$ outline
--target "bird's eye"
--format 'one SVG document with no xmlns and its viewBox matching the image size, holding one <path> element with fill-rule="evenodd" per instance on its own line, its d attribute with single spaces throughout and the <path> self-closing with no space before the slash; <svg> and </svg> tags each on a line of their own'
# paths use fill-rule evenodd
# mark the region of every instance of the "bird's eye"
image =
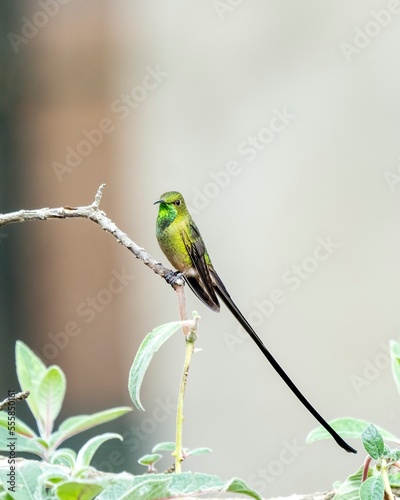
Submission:
<svg viewBox="0 0 400 500">
<path fill-rule="evenodd" d="M 180 206 L 181 202 L 178 198 L 174 203 L 176 206 Z"/>
</svg>

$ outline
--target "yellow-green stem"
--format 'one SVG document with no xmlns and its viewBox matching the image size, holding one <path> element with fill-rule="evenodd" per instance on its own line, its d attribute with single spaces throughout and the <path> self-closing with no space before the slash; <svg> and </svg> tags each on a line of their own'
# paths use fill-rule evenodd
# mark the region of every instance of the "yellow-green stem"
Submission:
<svg viewBox="0 0 400 500">
<path fill-rule="evenodd" d="M 183 416 L 184 397 L 190 363 L 194 348 L 194 340 L 190 338 L 190 334 L 186 337 L 185 344 L 185 357 L 183 370 L 180 385 L 178 399 L 176 421 L 176 436 L 175 459 L 175 472 L 179 474 L 182 470 L 181 464 L 183 460 L 183 450 L 182 437 L 184 414 Z"/>
<path fill-rule="evenodd" d="M 388 474 L 388 468 L 386 462 L 383 458 L 382 462 L 381 471 L 382 479 L 383 479 L 386 496 L 389 500 L 394 500 L 394 498 L 390 485 Z"/>
<path fill-rule="evenodd" d="M 185 391 L 190 363 L 194 348 L 194 344 L 196 340 L 197 336 L 196 337 L 197 324 L 199 317 L 197 313 L 193 313 L 194 322 L 191 328 L 186 320 L 188 319 L 184 292 L 184 286 L 178 286 L 175 290 L 177 294 L 180 316 L 181 321 L 185 321 L 186 323 L 183 327 L 183 331 L 185 339 L 185 357 L 183 370 L 180 385 L 178 397 L 176 421 L 176 439 L 174 457 L 175 455 L 175 472 L 180 473 L 182 469 L 181 464 L 183 460 L 183 443 L 182 438 L 184 414 L 183 413 L 183 408 Z"/>
</svg>

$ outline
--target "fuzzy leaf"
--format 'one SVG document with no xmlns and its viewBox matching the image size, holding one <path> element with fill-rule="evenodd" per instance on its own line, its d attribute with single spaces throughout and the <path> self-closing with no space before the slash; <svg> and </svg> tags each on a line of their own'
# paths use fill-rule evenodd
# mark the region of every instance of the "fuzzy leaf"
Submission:
<svg viewBox="0 0 400 500">
<path fill-rule="evenodd" d="M 52 366 L 47 369 L 37 387 L 37 402 L 41 425 L 42 428 L 46 437 L 50 435 L 53 428 L 54 422 L 60 411 L 63 403 L 66 389 L 66 380 L 63 371 L 57 366 Z"/>
<path fill-rule="evenodd" d="M 23 500 L 28 499 L 33 499 L 35 498 L 34 494 L 38 486 L 39 482 L 38 480 L 40 475 L 43 473 L 37 462 L 31 461 L 24 462 L 19 468 L 17 475 L 15 492 L 16 492 L 15 498 Z"/>
<path fill-rule="evenodd" d="M 57 432 L 53 433 L 49 441 L 50 446 L 54 447 L 55 445 L 59 446 L 65 440 L 79 433 L 96 426 L 113 420 L 123 415 L 132 410 L 130 407 L 118 407 L 98 412 L 90 415 L 82 415 L 71 417 L 61 423 Z"/>
<path fill-rule="evenodd" d="M 385 447 L 383 439 L 377 428 L 372 424 L 371 424 L 362 432 L 361 436 L 364 448 L 367 452 L 373 459 L 377 460 L 383 455 Z"/>
<path fill-rule="evenodd" d="M 339 418 L 329 422 L 333 429 L 341 435 L 345 439 L 360 439 L 362 433 L 368 426 L 370 422 L 354 418 Z M 332 439 L 331 435 L 322 427 L 317 427 L 308 434 L 306 441 L 309 443 L 325 439 Z M 384 439 L 393 442 L 399 442 L 400 439 L 391 433 L 378 426 L 376 426 Z"/>
<path fill-rule="evenodd" d="M 390 486 L 393 488 L 400 488 L 400 471 L 399 473 L 393 474 L 389 474 L 389 478 Z"/>
<path fill-rule="evenodd" d="M 87 468 L 89 466 L 92 459 L 98 448 L 105 442 L 112 439 L 118 439 L 124 441 L 121 435 L 114 433 L 104 433 L 104 434 L 96 436 L 90 439 L 79 451 L 76 458 L 75 469 L 77 473 L 83 469 Z"/>
<path fill-rule="evenodd" d="M 203 494 L 213 495 L 224 492 L 241 493 L 249 496 L 257 500 L 261 500 L 261 497 L 244 482 L 235 478 L 228 481 L 221 480 L 218 476 L 191 472 L 178 474 L 156 474 L 137 476 L 131 478 L 115 481 L 100 494 L 98 500 L 108 500 L 112 499 L 125 500 L 139 499 L 142 500 L 158 500 L 161 498 L 170 498 L 191 497 Z"/>
<path fill-rule="evenodd" d="M 182 327 L 183 322 L 179 321 L 176 321 L 159 326 L 146 335 L 137 352 L 130 371 L 129 378 L 128 387 L 131 399 L 137 408 L 143 411 L 145 410 L 141 403 L 140 398 L 140 389 L 147 369 L 154 355 L 161 346 L 178 330 Z"/>
<path fill-rule="evenodd" d="M 57 465 L 63 465 L 71 469 L 74 467 L 77 453 L 73 450 L 68 448 L 62 448 L 53 452 L 50 458 L 51 463 Z"/>
<path fill-rule="evenodd" d="M 340 486 L 337 490 L 333 500 L 359 500 L 360 496 L 359 492 L 362 480 L 363 470 L 363 466 L 361 466 L 357 472 L 349 476 Z M 372 474 L 371 470 L 369 470 L 368 475 Z"/>
<path fill-rule="evenodd" d="M 39 456 L 43 458 L 44 454 L 44 449 L 36 442 L 35 438 L 27 437 L 24 435 L 20 435 L 16 433 L 15 438 L 17 442 L 17 452 L 27 452 L 32 453 Z M 0 451 L 9 451 L 9 448 L 7 447 L 8 439 L 10 436 L 9 432 L 6 427 L 0 426 Z"/>
<path fill-rule="evenodd" d="M 15 423 L 15 433 L 18 434 L 18 439 L 20 436 L 31 437 L 37 437 L 37 434 L 27 425 L 21 420 L 17 417 L 16 416 Z M 4 427 L 4 428 L 8 429 L 8 417 L 7 412 L 3 411 L 4 412 L 0 412 L 0 427 Z"/>
<path fill-rule="evenodd" d="M 156 453 L 152 454 L 149 454 L 145 455 L 138 460 L 138 463 L 142 465 L 148 466 L 154 464 L 163 457 L 161 456 L 163 455 Z"/>
<path fill-rule="evenodd" d="M 57 495 L 60 500 L 91 500 L 97 497 L 98 494 L 103 490 L 102 486 L 93 482 L 87 481 L 68 481 L 70 482 L 65 482 L 56 487 L 56 491 Z"/>
<path fill-rule="evenodd" d="M 39 478 L 38 484 L 38 488 L 35 493 L 36 494 L 35 499 L 41 500 L 44 499 L 48 500 L 56 498 L 53 493 L 53 491 L 49 488 L 50 484 L 53 485 L 57 485 L 65 481 L 69 481 L 69 472 L 66 468 L 59 466 L 53 466 L 47 467 L 43 464 L 40 465 L 43 471 Z"/>
<path fill-rule="evenodd" d="M 361 500 L 382 500 L 384 497 L 384 485 L 383 480 L 381 475 L 376 475 L 369 478 L 361 484 L 360 491 L 360 496 Z"/>
<path fill-rule="evenodd" d="M 257 500 L 262 500 L 258 493 L 254 490 L 249 487 L 244 481 L 238 478 L 234 478 L 227 482 L 223 491 L 237 493 L 246 495 L 253 498 Z"/>
<path fill-rule="evenodd" d="M 393 462 L 400 462 L 400 450 L 390 450 L 390 452 L 388 455 L 388 459 Z"/>
<path fill-rule="evenodd" d="M 152 452 L 157 453 L 155 452 L 164 451 L 171 451 L 171 452 L 175 451 L 175 443 L 173 442 L 163 442 L 159 443 L 153 447 Z"/>
<path fill-rule="evenodd" d="M 187 452 L 187 456 L 202 455 L 212 453 L 212 449 L 204 447 L 202 448 L 197 448 L 190 450 Z"/>
<path fill-rule="evenodd" d="M 26 344 L 21 341 L 16 341 L 16 364 L 17 374 L 20 386 L 23 391 L 28 390 L 30 391 L 30 395 L 26 400 L 36 420 L 38 420 L 40 415 L 38 406 L 37 391 L 38 386 L 47 369 L 45 364 L 40 359 Z"/>
</svg>

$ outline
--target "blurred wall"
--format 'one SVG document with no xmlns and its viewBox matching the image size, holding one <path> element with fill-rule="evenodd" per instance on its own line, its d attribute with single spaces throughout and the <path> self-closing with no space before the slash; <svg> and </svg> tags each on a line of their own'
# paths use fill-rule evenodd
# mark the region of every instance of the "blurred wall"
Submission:
<svg viewBox="0 0 400 500">
<path fill-rule="evenodd" d="M 8 187 L 12 180 L 13 169 L 8 167 L 16 162 L 15 155 L 15 146 L 13 142 L 12 125 L 13 113 L 18 94 L 15 75 L 15 66 L 7 38 L 3 36 L 0 42 L 1 71 L 0 75 L 0 161 L 2 166 L 0 170 L 0 199 L 2 208 L 12 204 L 12 194 Z M 11 233 L 4 228 L 0 233 L 0 270 L 3 284 L 0 288 L 0 307 L 1 339 L 0 360 L 1 366 L 6 366 L 10 354 L 14 349 L 14 340 L 11 336 L 4 333 L 11 330 L 11 316 L 9 312 L 11 307 L 14 284 L 13 273 L 13 267 L 10 263 L 12 258 L 12 244 L 8 239 Z M 2 34 L 11 27 L 14 11 L 10 3 L 4 7 L 0 21 L 0 30 Z"/>
<path fill-rule="evenodd" d="M 116 223 L 151 254 L 163 259 L 154 237 L 155 208 L 151 204 L 165 190 L 179 189 L 185 196 L 206 241 L 215 266 L 235 299 L 282 365 L 326 419 L 349 415 L 372 421 L 398 434 L 398 409 L 385 346 L 391 338 L 399 339 L 398 292 L 400 281 L 398 216 L 400 187 L 396 182 L 399 166 L 399 9 L 393 1 L 305 2 L 274 1 L 232 2 L 93 1 L 57 3 L 59 10 L 25 43 L 8 40 L 6 71 L 18 68 L 19 100 L 13 104 L 14 175 L 5 161 L 0 178 L 8 181 L 0 210 L 91 203 L 100 183 L 107 182 L 101 206 Z M 49 364 L 58 363 L 66 373 L 69 387 L 62 417 L 129 403 L 126 378 L 140 340 L 155 326 L 178 317 L 173 291 L 92 223 L 76 220 L 33 223 L 2 229 L 9 236 L 0 243 L 1 256 L 13 264 L 12 283 L 2 282 L 14 291 L 1 338 L 23 339 Z M 334 481 L 343 479 L 361 464 L 362 456 L 348 456 L 331 442 L 304 445 L 305 435 L 317 425 L 291 394 L 225 310 L 216 316 L 188 293 L 188 306 L 202 315 L 198 353 L 192 363 L 186 398 L 184 441 L 187 447 L 208 446 L 215 450 L 211 456 L 194 458 L 185 468 L 241 477 L 257 487 L 264 496 L 329 489 Z M 162 440 L 174 440 L 174 406 L 185 346 L 178 334 L 155 356 L 143 388 L 144 415 L 135 411 L 120 422 L 127 442 L 106 447 L 98 461 L 105 469 L 139 471 L 134 459 Z M 22 35 L 25 19 L 39 21 L 43 2 L 20 2 L 6 31 Z M 107 300 L 110 280 L 118 275 L 124 286 Z M 69 339 L 65 331 L 68 321 L 77 322 L 81 334 Z M 0 382 L 5 391 L 14 379 L 11 366 Z M 118 464 L 109 461 L 115 448 L 125 456 Z"/>
</svg>

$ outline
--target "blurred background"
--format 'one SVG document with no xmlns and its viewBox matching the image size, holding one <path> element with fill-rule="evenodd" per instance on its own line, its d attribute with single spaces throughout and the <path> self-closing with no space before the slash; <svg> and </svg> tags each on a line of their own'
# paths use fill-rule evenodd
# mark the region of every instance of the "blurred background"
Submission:
<svg viewBox="0 0 400 500">
<path fill-rule="evenodd" d="M 101 208 L 139 245 L 167 265 L 155 239 L 154 227 L 157 210 L 152 204 L 166 190 L 182 191 L 206 242 L 214 264 L 236 302 L 289 374 L 326 420 L 344 416 L 359 417 L 399 433 L 399 399 L 391 375 L 387 346 L 390 339 L 400 339 L 399 290 L 400 127 L 399 116 L 400 58 L 400 8 L 388 0 L 350 2 L 231 0 L 184 1 L 68 0 L 2 0 L 0 22 L 0 213 L 21 209 L 91 204 L 99 184 L 106 182 Z M 68 384 L 65 404 L 59 419 L 130 403 L 127 385 L 129 369 L 142 338 L 157 325 L 178 319 L 177 300 L 171 288 L 93 223 L 82 219 L 7 225 L 0 229 L 0 362 L 0 398 L 17 385 L 14 362 L 15 340 L 24 340 L 48 365 L 57 364 L 65 371 Z M 351 457 L 329 440 L 307 445 L 304 438 L 317 423 L 293 396 L 224 307 L 217 316 L 187 291 L 188 310 L 198 310 L 201 316 L 199 351 L 192 361 L 185 405 L 184 446 L 213 448 L 212 455 L 191 458 L 183 468 L 245 479 L 265 497 L 325 490 L 357 469 L 364 459 L 360 443 L 351 442 L 360 452 Z M 179 332 L 155 355 L 141 392 L 146 413 L 137 410 L 91 434 L 112 430 L 124 434 L 125 442 L 108 442 L 95 457 L 95 465 L 104 470 L 142 472 L 136 460 L 160 441 L 174 440 L 175 407 L 185 345 Z M 74 338 L 65 332 L 72 321 L 80 331 Z M 68 444 L 77 447 L 88 438 L 89 433 Z M 18 415 L 33 424 L 22 404 Z M 160 471 L 172 465 L 169 458 L 160 463 Z"/>
</svg>

